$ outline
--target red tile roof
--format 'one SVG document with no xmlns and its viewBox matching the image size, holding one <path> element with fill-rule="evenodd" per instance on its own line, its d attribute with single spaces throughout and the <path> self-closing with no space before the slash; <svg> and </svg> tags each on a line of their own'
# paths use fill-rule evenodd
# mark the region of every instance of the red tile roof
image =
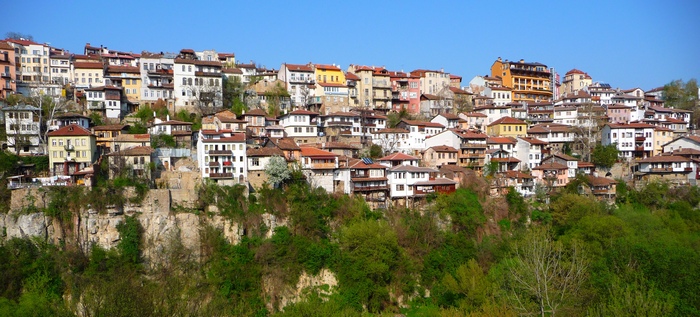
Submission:
<svg viewBox="0 0 700 317">
<path fill-rule="evenodd" d="M 547 145 L 548 143 L 548 142 L 532 137 L 519 137 L 519 139 L 521 139 L 524 141 L 534 145 Z"/>
<path fill-rule="evenodd" d="M 224 137 L 217 139 L 203 139 L 202 142 L 207 143 L 218 143 L 239 142 L 245 142 L 246 138 L 246 137 L 245 133 L 235 133 L 228 137 Z"/>
<path fill-rule="evenodd" d="M 549 170 L 553 169 L 562 170 L 568 169 L 568 167 L 562 164 L 554 162 L 550 162 L 548 163 L 540 164 L 540 165 L 532 169 L 535 170 Z"/>
<path fill-rule="evenodd" d="M 648 157 L 638 161 L 636 162 L 641 163 L 654 163 L 675 162 L 687 162 L 691 161 L 691 159 L 687 157 L 682 156 L 670 155 L 658 155 L 656 156 Z"/>
<path fill-rule="evenodd" d="M 377 161 L 395 161 L 414 160 L 419 160 L 418 158 L 405 154 L 398 152 L 396 152 L 378 159 Z"/>
<path fill-rule="evenodd" d="M 389 133 L 409 133 L 409 131 L 405 129 L 397 128 L 386 128 L 384 129 L 378 130 L 373 132 L 374 134 Z"/>
<path fill-rule="evenodd" d="M 335 70 L 339 70 L 341 69 L 337 66 L 324 64 L 315 64 L 315 67 L 318 69 Z"/>
<path fill-rule="evenodd" d="M 490 124 L 487 126 L 493 126 L 501 124 L 517 124 L 528 125 L 523 121 L 515 118 L 509 117 L 502 117 L 494 121 Z"/>
<path fill-rule="evenodd" d="M 337 157 L 340 156 L 336 154 L 331 152 L 312 147 L 301 147 L 301 154 L 302 156 L 311 157 Z"/>
<path fill-rule="evenodd" d="M 103 69 L 103 67 L 104 67 L 102 63 L 92 62 L 74 62 L 74 68 L 77 69 Z"/>
<path fill-rule="evenodd" d="M 488 137 L 487 142 L 487 143 L 492 144 L 513 144 L 517 143 L 517 140 L 511 137 Z"/>
<path fill-rule="evenodd" d="M 90 131 L 76 124 L 72 124 L 67 126 L 66 126 L 54 131 L 48 133 L 48 136 L 89 136 L 93 135 Z"/>
<path fill-rule="evenodd" d="M 145 156 L 149 155 L 154 152 L 154 149 L 149 146 L 138 146 L 136 147 L 128 148 L 117 152 L 113 152 L 106 155 L 108 156 Z"/>
<path fill-rule="evenodd" d="M 438 145 L 440 146 L 434 146 L 429 148 L 432 149 L 436 152 L 458 152 L 458 150 L 452 147 L 443 145 Z"/>
<path fill-rule="evenodd" d="M 444 125 L 443 125 L 439 123 L 423 121 L 410 120 L 402 119 L 401 122 L 403 122 L 407 124 L 407 125 L 418 126 L 434 127 L 439 128 L 444 128 Z"/>
</svg>

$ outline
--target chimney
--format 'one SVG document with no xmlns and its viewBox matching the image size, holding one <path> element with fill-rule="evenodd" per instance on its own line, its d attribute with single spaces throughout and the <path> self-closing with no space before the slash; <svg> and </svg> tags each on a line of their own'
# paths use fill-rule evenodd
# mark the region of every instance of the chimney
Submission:
<svg viewBox="0 0 700 317">
<path fill-rule="evenodd" d="M 166 115 L 166 121 L 170 121 L 169 115 L 170 114 Z"/>
</svg>

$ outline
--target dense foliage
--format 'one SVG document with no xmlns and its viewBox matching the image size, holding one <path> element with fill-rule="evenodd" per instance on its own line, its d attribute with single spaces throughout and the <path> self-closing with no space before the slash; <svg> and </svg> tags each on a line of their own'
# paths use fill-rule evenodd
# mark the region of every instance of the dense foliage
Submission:
<svg viewBox="0 0 700 317">
<path fill-rule="evenodd" d="M 10 239 L 0 246 L 0 316 L 71 316 L 79 313 L 86 316 L 355 316 L 404 314 L 408 316 L 700 316 L 700 229 L 700 190 L 696 187 L 672 188 L 661 182 L 637 189 L 620 183 L 616 206 L 571 190 L 551 195 L 549 205 L 528 201 L 512 190 L 502 198 L 483 197 L 467 189 L 436 197 L 422 209 L 390 208 L 381 212 L 372 211 L 363 200 L 308 187 L 305 182 L 291 182 L 277 188 L 265 188 L 247 197 L 245 187 L 220 187 L 209 183 L 200 188 L 201 209 L 192 211 L 203 217 L 212 217 L 212 205 L 220 215 L 239 224 L 242 239 L 234 245 L 215 227 L 200 228 L 200 257 L 196 257 L 175 238 L 159 248 L 160 263 L 144 263 L 142 230 L 136 217 L 125 217 L 118 227 L 121 239 L 114 251 L 94 247 L 88 255 L 69 245 L 57 247 L 37 241 Z M 317 287 L 303 293 L 297 302 L 288 301 L 301 276 L 318 274 L 332 271 L 337 281 L 336 287 Z M 70 192 L 59 193 L 46 212 L 60 219 L 70 204 Z M 269 228 L 264 218 L 271 216 L 286 225 Z"/>
</svg>

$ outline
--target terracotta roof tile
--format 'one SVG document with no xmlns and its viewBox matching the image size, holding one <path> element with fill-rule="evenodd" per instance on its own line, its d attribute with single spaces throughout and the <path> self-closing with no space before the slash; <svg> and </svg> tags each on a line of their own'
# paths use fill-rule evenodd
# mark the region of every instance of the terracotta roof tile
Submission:
<svg viewBox="0 0 700 317">
<path fill-rule="evenodd" d="M 54 131 L 48 133 L 48 136 L 92 136 L 93 134 L 88 130 L 76 124 L 72 124 L 67 126 L 66 126 Z"/>
</svg>

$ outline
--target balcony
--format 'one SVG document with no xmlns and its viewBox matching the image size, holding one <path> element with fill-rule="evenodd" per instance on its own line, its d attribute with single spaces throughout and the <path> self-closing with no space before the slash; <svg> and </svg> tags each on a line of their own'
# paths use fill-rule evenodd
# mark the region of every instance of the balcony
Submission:
<svg viewBox="0 0 700 317">
<path fill-rule="evenodd" d="M 12 78 L 11 77 L 10 73 L 4 72 L 2 73 L 0 73 L 0 77 L 8 78 Z"/>
<path fill-rule="evenodd" d="M 671 167 L 662 167 L 658 168 L 650 168 L 650 172 L 653 173 L 669 173 L 673 172 L 673 168 Z"/>
<path fill-rule="evenodd" d="M 464 143 L 459 146 L 462 148 L 486 148 L 488 144 L 484 143 Z"/>
<path fill-rule="evenodd" d="M 334 162 L 332 163 L 310 163 L 312 164 L 308 165 L 308 168 L 313 169 L 333 169 L 337 168 L 336 164 Z"/>
<path fill-rule="evenodd" d="M 69 144 L 70 145 L 65 145 L 64 148 L 65 151 L 68 152 L 73 151 L 75 150 L 73 145 Z"/>
<path fill-rule="evenodd" d="M 215 179 L 232 178 L 233 178 L 233 173 L 210 173 L 210 178 Z"/>
<path fill-rule="evenodd" d="M 208 164 L 209 167 L 219 167 L 220 165 L 221 164 L 217 161 L 210 161 Z"/>
<path fill-rule="evenodd" d="M 88 104 L 88 109 L 91 110 L 103 110 L 105 109 L 105 105 L 104 102 L 99 102 L 93 101 Z"/>
<path fill-rule="evenodd" d="M 207 72 L 199 71 L 195 71 L 195 76 L 206 77 L 221 77 L 221 73 L 213 72 Z"/>
<path fill-rule="evenodd" d="M 646 140 L 647 139 L 643 136 L 636 136 L 635 139 L 636 142 L 642 142 Z"/>
<path fill-rule="evenodd" d="M 366 186 L 357 185 L 353 186 L 353 192 L 366 191 L 380 191 L 387 190 L 389 189 L 388 185 L 374 185 Z"/>
<path fill-rule="evenodd" d="M 460 156 L 461 158 L 474 159 L 482 159 L 486 157 L 485 153 L 465 153 Z"/>
<path fill-rule="evenodd" d="M 229 150 L 210 150 L 206 153 L 209 154 L 211 156 L 231 156 L 232 154 L 233 153 Z"/>
<path fill-rule="evenodd" d="M 636 146 L 634 149 L 634 151 L 641 152 L 645 151 L 644 150 L 644 147 L 642 146 Z"/>
</svg>

